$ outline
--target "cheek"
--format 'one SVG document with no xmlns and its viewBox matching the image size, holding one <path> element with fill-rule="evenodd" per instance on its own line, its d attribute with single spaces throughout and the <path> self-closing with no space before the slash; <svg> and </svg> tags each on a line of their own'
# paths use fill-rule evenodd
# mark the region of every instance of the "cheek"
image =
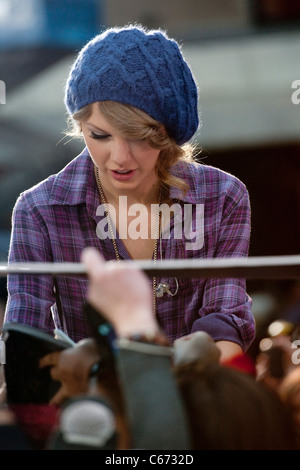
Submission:
<svg viewBox="0 0 300 470">
<path fill-rule="evenodd" d="M 147 168 L 150 170 L 154 169 L 156 166 L 158 158 L 158 155 L 154 155 L 152 154 L 148 156 L 148 159 L 146 156 Z"/>
<path fill-rule="evenodd" d="M 143 144 L 138 146 L 135 151 L 136 159 L 140 163 L 143 168 L 150 170 L 154 169 L 156 165 L 160 152 L 159 150 L 155 149 L 154 149 L 147 144 Z"/>
<path fill-rule="evenodd" d="M 97 164 L 97 166 L 101 166 L 101 164 L 104 164 L 108 157 L 107 158 L 107 153 L 104 146 L 101 146 L 97 145 L 97 141 L 95 142 L 91 142 L 91 138 L 88 142 L 86 140 L 86 145 L 88 149 L 90 155 L 93 161 L 93 162 Z"/>
</svg>

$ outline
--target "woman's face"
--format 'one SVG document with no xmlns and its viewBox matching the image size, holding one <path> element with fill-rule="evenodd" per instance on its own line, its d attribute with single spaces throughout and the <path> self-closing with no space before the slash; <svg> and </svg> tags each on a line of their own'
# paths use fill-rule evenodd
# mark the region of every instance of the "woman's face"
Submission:
<svg viewBox="0 0 300 470">
<path fill-rule="evenodd" d="M 130 140 L 123 137 L 117 129 L 110 124 L 101 113 L 96 103 L 92 104 L 92 113 L 86 122 L 81 122 L 81 126 L 86 145 L 93 161 L 99 170 L 99 176 L 104 189 L 116 194 L 126 191 L 136 191 L 137 193 L 146 194 L 151 190 L 158 180 L 155 169 L 160 150 L 152 148 L 147 142 L 140 140 Z"/>
</svg>

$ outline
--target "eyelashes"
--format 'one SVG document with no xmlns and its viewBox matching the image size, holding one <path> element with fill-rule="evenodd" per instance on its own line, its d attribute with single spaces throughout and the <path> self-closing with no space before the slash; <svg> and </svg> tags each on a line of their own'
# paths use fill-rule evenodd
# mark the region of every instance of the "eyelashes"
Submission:
<svg viewBox="0 0 300 470">
<path fill-rule="evenodd" d="M 90 131 L 90 132 L 89 136 L 94 139 L 99 140 L 104 140 L 110 137 L 110 135 L 106 134 L 98 134 L 93 131 Z"/>
</svg>

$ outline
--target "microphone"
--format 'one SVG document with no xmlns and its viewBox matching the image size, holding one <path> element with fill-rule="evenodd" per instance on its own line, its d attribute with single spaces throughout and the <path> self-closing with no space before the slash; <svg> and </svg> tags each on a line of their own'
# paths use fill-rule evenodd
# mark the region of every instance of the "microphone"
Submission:
<svg viewBox="0 0 300 470">
<path fill-rule="evenodd" d="M 115 417 L 111 406 L 103 398 L 84 396 L 69 400 L 62 408 L 59 420 L 58 430 L 50 441 L 49 446 L 50 450 L 115 450 L 117 447 L 117 438 Z"/>
<path fill-rule="evenodd" d="M 218 363 L 220 359 L 220 351 L 209 334 L 203 331 L 197 331 L 186 336 L 176 339 L 173 344 L 173 357 L 174 365 L 177 366 L 188 364 L 195 361 L 201 362 L 202 364 L 213 363 Z"/>
</svg>

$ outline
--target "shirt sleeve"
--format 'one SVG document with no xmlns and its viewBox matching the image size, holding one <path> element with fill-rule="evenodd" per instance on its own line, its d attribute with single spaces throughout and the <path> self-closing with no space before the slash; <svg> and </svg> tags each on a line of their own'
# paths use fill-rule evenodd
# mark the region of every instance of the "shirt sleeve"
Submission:
<svg viewBox="0 0 300 470">
<path fill-rule="evenodd" d="M 51 312 L 51 308 L 55 303 L 55 296 L 53 284 L 53 280 L 51 276 L 43 276 L 25 275 L 9 275 L 7 283 L 8 295 L 4 321 L 7 322 L 17 322 L 38 328 L 53 334 L 54 325 Z M 17 201 L 13 211 L 12 220 L 12 229 L 8 261 L 9 263 L 22 262 L 52 262 L 51 249 L 48 232 L 44 221 L 40 213 L 36 204 L 31 200 L 32 196 L 27 196 L 21 195 Z"/>
<path fill-rule="evenodd" d="M 216 341 L 222 340 L 229 341 L 239 344 L 244 351 L 248 349 L 254 339 L 255 331 L 255 323 L 251 308 L 252 308 L 252 302 L 246 291 L 246 279 L 227 278 L 225 279 L 208 279 L 206 283 L 203 298 L 202 306 L 199 312 L 199 318 L 194 323 L 192 327 L 192 332 L 197 331 L 205 331 Z M 239 190 L 239 197 L 228 197 L 227 203 L 224 206 L 222 218 L 218 233 L 218 238 L 215 251 L 214 256 L 219 258 L 244 257 L 248 255 L 251 226 L 251 216 L 249 196 L 247 191 L 244 187 L 241 194 Z"/>
</svg>

